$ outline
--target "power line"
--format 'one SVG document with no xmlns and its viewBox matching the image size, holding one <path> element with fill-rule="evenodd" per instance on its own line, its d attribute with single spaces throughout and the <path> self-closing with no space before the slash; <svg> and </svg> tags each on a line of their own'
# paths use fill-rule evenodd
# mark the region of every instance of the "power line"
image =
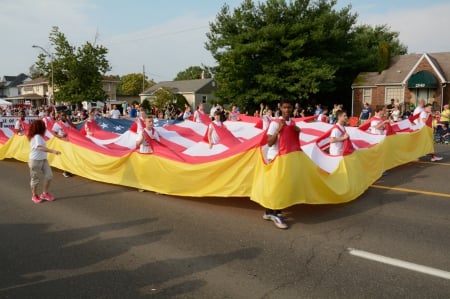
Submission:
<svg viewBox="0 0 450 299">
<path fill-rule="evenodd" d="M 195 27 L 182 30 L 175 31 L 159 34 L 154 35 L 150 34 L 151 35 L 145 35 L 141 37 L 115 42 L 108 43 L 108 45 L 113 45 L 127 43 L 131 42 L 138 41 L 155 38 L 171 36 L 172 35 L 176 35 L 182 33 L 194 31 L 210 27 L 208 26 L 198 26 L 200 27 Z"/>
</svg>

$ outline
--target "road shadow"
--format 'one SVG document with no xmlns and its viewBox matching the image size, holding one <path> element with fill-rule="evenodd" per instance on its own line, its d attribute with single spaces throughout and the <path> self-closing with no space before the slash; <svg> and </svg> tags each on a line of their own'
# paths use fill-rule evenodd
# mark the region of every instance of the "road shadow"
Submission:
<svg viewBox="0 0 450 299">
<path fill-rule="evenodd" d="M 60 231 L 49 231 L 50 225 L 46 224 L 0 224 L 0 233 L 3 242 L 8 245 L 0 248 L 1 257 L 0 262 L 0 290 L 15 285 L 27 284 L 42 279 L 41 277 L 30 277 L 30 274 L 53 270 L 66 270 L 83 268 L 118 256 L 128 251 L 131 247 L 148 244 L 159 241 L 164 235 L 169 234 L 171 230 L 146 231 L 140 234 L 131 236 L 107 238 L 100 238 L 99 233 L 109 233 L 142 225 L 146 225 L 158 219 L 152 218 L 124 222 L 120 222 Z"/>
<path fill-rule="evenodd" d="M 0 291 L 0 296 L 4 298 L 171 298 L 176 296 L 185 295 L 191 298 L 193 292 L 205 286 L 207 282 L 203 279 L 192 279 L 192 276 L 200 272 L 208 271 L 235 261 L 256 259 L 262 252 L 260 248 L 246 248 L 225 253 L 191 257 L 167 259 L 148 263 L 134 270 L 119 270 L 103 271 L 49 280 L 42 279 L 34 282 Z"/>
</svg>

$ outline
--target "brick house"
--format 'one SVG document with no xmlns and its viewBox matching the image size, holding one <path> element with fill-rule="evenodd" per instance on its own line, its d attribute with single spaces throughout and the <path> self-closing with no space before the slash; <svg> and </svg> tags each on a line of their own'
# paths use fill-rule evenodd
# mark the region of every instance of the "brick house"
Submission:
<svg viewBox="0 0 450 299">
<path fill-rule="evenodd" d="M 425 99 L 426 102 L 433 104 L 433 110 L 440 110 L 445 103 L 449 103 L 450 99 L 450 86 L 446 85 L 450 82 L 450 52 L 437 53 L 412 54 L 397 56 L 392 58 L 389 68 L 384 70 L 380 73 L 376 72 L 362 72 L 357 76 L 352 85 L 352 115 L 359 116 L 364 103 L 369 103 L 373 109 L 377 106 L 390 104 L 392 98 L 403 107 L 404 104 L 412 104 L 416 106 L 419 99 Z"/>
</svg>

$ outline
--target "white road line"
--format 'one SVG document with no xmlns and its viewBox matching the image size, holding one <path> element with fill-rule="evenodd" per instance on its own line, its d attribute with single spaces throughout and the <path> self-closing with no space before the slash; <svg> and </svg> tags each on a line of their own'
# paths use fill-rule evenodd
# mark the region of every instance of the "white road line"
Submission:
<svg viewBox="0 0 450 299">
<path fill-rule="evenodd" d="M 364 251 L 351 248 L 348 248 L 349 254 L 362 258 L 386 264 L 393 266 L 402 268 L 422 273 L 450 280 L 450 272 L 413 263 L 400 260 L 399 259 L 391 258 L 376 254 Z"/>
</svg>

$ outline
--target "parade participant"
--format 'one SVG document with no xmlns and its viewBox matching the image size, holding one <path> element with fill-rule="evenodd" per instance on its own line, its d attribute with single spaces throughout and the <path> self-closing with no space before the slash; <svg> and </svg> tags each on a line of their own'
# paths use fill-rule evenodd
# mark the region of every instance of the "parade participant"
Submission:
<svg viewBox="0 0 450 299">
<path fill-rule="evenodd" d="M 152 143 L 155 141 L 159 142 L 160 141 L 158 132 L 157 132 L 153 126 L 154 122 L 154 121 L 153 117 L 148 117 L 145 121 L 145 127 L 139 135 L 136 141 L 136 147 L 139 147 L 139 153 L 145 154 L 149 154 L 153 153 L 153 148 Z"/>
<path fill-rule="evenodd" d="M 229 114 L 229 120 L 232 121 L 238 121 L 240 120 L 239 115 L 239 111 L 238 113 L 237 108 L 234 104 L 232 107 L 232 109 Z"/>
<path fill-rule="evenodd" d="M 44 138 L 44 136 L 46 129 L 45 123 L 41 120 L 36 120 L 31 123 L 27 136 L 30 141 L 31 150 L 29 156 L 29 161 L 30 175 L 31 179 L 30 183 L 32 194 L 32 201 L 35 203 L 39 203 L 43 200 L 52 201 L 55 199 L 48 191 L 53 174 L 47 159 L 47 153 L 52 153 L 58 155 L 62 152 L 53 149 L 47 148 Z M 39 176 L 42 171 L 44 175 L 43 192 L 39 197 L 37 188 L 39 184 Z"/>
<path fill-rule="evenodd" d="M 138 116 L 136 120 L 137 128 L 137 133 L 140 134 L 145 127 L 145 121 L 147 117 L 146 109 L 144 107 L 140 107 L 138 114 Z"/>
<path fill-rule="evenodd" d="M 204 104 L 202 103 L 200 103 L 197 110 L 194 113 L 194 122 L 201 123 L 208 125 L 210 122 L 211 121 L 208 116 L 204 111 Z"/>
<path fill-rule="evenodd" d="M 95 121 L 95 110 L 91 110 L 89 114 L 88 113 L 88 118 L 85 122 L 84 127 L 85 134 L 89 136 L 93 136 L 96 129 L 97 125 Z"/>
<path fill-rule="evenodd" d="M 212 148 L 214 144 L 218 144 L 220 142 L 220 138 L 217 132 L 216 128 L 221 128 L 223 125 L 220 119 L 221 117 L 221 112 L 217 109 L 214 113 L 214 121 L 211 122 L 208 126 L 208 131 L 207 133 L 209 146 L 210 150 Z"/>
<path fill-rule="evenodd" d="M 57 120 L 54 124 L 52 128 L 52 131 L 56 137 L 63 140 L 67 140 L 68 134 L 66 132 L 72 128 L 76 128 L 72 123 L 67 117 L 67 115 L 64 111 L 59 114 L 59 120 Z M 62 175 L 67 178 L 72 176 L 72 173 L 71 173 L 67 171 L 63 171 Z"/>
<path fill-rule="evenodd" d="M 430 117 L 432 117 L 432 104 L 426 104 L 423 108 L 423 110 L 420 114 L 419 119 L 418 117 L 418 122 L 424 125 L 426 125 L 429 120 Z M 439 156 L 437 156 L 434 152 L 432 153 L 431 154 L 431 162 L 439 161 L 443 159 L 443 157 Z"/>
<path fill-rule="evenodd" d="M 284 99 L 280 103 L 280 107 L 281 117 L 271 122 L 267 132 L 267 144 L 269 147 L 267 154 L 267 159 L 270 164 L 280 152 L 285 152 L 300 151 L 300 145 L 299 138 L 300 128 L 296 126 L 294 120 L 290 118 L 293 110 L 292 100 Z M 266 209 L 262 219 L 273 221 L 276 226 L 281 229 L 287 229 L 288 227 L 284 220 L 281 210 L 276 210 Z"/>
<path fill-rule="evenodd" d="M 347 116 L 345 111 L 340 110 L 336 112 L 336 114 L 337 122 L 333 128 L 330 135 L 330 146 L 329 151 L 330 155 L 342 155 L 344 150 L 344 141 L 348 139 L 349 137 L 348 133 L 346 131 L 344 126 L 347 120 Z"/>
<path fill-rule="evenodd" d="M 419 115 L 423 112 L 424 112 L 425 101 L 424 99 L 420 99 L 418 103 L 417 108 L 416 106 L 413 112 L 413 116 Z M 419 117 L 420 119 L 420 115 L 418 118 L 413 121 L 417 124 L 420 122 Z"/>
<path fill-rule="evenodd" d="M 370 125 L 369 132 L 373 134 L 381 135 L 385 135 L 386 133 L 386 124 L 388 124 L 389 120 L 384 119 L 384 115 L 385 111 L 384 107 L 381 107 L 381 106 L 376 108 L 375 112 L 375 116 L 370 120 Z"/>
<path fill-rule="evenodd" d="M 183 120 L 187 120 L 191 118 L 190 117 L 192 116 L 191 110 L 191 107 L 190 106 L 186 104 L 185 106 L 185 110 L 183 114 Z"/>
<path fill-rule="evenodd" d="M 360 118 L 360 125 L 364 124 L 365 122 L 371 118 L 372 112 L 372 111 L 369 104 L 366 102 L 364 105 L 364 107 L 361 112 L 360 115 L 359 120 Z M 334 113 L 336 113 L 335 111 Z"/>
<path fill-rule="evenodd" d="M 268 109 L 267 107 L 266 112 L 262 117 L 263 124 L 262 129 L 264 130 L 268 129 L 271 122 L 273 118 L 272 113 L 272 111 L 269 107 Z"/>
<path fill-rule="evenodd" d="M 26 134 L 26 131 L 29 125 L 28 121 L 26 120 L 25 119 L 25 115 L 26 117 L 25 111 L 21 111 L 20 114 L 20 119 L 17 120 L 14 127 L 17 134 L 21 136 Z"/>
<path fill-rule="evenodd" d="M 449 104 L 445 104 L 443 107 L 443 109 L 440 115 L 441 116 L 440 121 L 441 124 L 447 124 L 445 125 L 449 126 L 450 113 Z"/>
</svg>

